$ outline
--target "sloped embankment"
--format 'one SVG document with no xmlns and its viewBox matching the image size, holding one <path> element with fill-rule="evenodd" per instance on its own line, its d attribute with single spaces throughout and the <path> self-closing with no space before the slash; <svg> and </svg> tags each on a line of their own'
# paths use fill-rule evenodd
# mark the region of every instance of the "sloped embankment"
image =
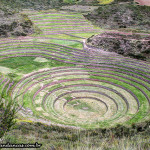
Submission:
<svg viewBox="0 0 150 150">
<path fill-rule="evenodd" d="M 105 28 L 117 29 L 120 28 L 130 28 L 144 30 L 150 30 L 150 8 L 149 6 L 144 6 L 136 5 L 132 3 L 116 4 L 112 3 L 112 4 L 100 6 L 98 9 L 92 12 L 85 15 L 84 15 L 88 20 L 92 21 L 95 25 Z"/>
<path fill-rule="evenodd" d="M 119 54 L 121 54 L 125 56 L 130 56 L 134 58 L 145 60 L 149 59 L 150 55 L 150 36 L 146 36 L 137 34 L 113 33 L 104 33 L 102 34 L 96 35 L 91 37 L 87 39 L 87 45 L 97 47 L 102 49 L 106 51 L 115 52 Z"/>
</svg>

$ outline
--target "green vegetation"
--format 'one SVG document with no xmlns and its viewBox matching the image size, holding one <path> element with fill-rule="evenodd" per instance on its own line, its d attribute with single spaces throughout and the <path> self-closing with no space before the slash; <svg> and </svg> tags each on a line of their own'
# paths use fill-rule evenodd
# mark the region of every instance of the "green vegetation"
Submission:
<svg viewBox="0 0 150 150">
<path fill-rule="evenodd" d="M 75 105 L 73 106 L 75 110 L 76 108 L 78 110 L 79 109 L 87 111 L 91 111 L 92 112 L 97 111 L 90 106 L 90 105 L 85 102 L 81 100 L 75 100 L 77 101 L 72 101 L 67 104 Z"/>
<path fill-rule="evenodd" d="M 94 33 L 90 32 L 92 33 L 72 33 L 72 35 L 79 36 L 84 37 L 82 38 L 87 38 L 91 36 L 97 34 L 93 32 Z"/>
<path fill-rule="evenodd" d="M 38 10 L 45 9 L 49 9 L 54 7 L 56 8 L 61 5 L 60 1 L 59 0 L 57 1 L 51 0 L 53 1 L 49 0 L 43 0 L 45 1 L 40 0 L 36 1 L 38 0 L 16 0 L 18 1 L 11 0 L 7 1 L 3 0 L 0 0 L 0 2 L 1 4 L 6 6 L 9 7 L 17 9 L 21 10 L 19 9 L 28 9 L 30 8 Z"/>
<path fill-rule="evenodd" d="M 148 25 L 150 24 L 149 19 L 149 15 L 150 7 L 148 6 L 135 5 L 135 4 L 131 2 L 132 3 L 127 3 L 123 4 L 113 3 L 109 5 L 100 6 L 98 9 L 84 16 L 94 24 L 98 26 L 107 29 L 131 28 L 134 30 L 136 29 L 141 30 L 145 30 L 145 32 L 149 31 L 149 29 Z M 126 17 L 127 16 L 129 17 Z"/>
<path fill-rule="evenodd" d="M 100 4 L 108 4 L 114 1 L 115 0 L 99 0 Z"/>
<path fill-rule="evenodd" d="M 3 74 L 0 77 L 0 89 L 7 97 L 11 96 L 13 100 L 17 97 L 17 103 L 23 106 L 16 118 L 17 124 L 12 127 L 12 130 L 3 136 L 3 142 L 18 143 L 33 143 L 37 142 L 42 145 L 41 150 L 54 150 L 99 149 L 108 149 L 112 150 L 129 149 L 137 150 L 137 148 L 149 150 L 149 123 L 150 83 L 150 74 L 149 70 L 150 64 L 143 61 L 139 61 L 116 54 L 89 47 L 82 42 L 86 38 L 100 32 L 104 32 L 104 30 L 94 27 L 78 13 L 70 13 L 62 11 L 49 10 L 37 12 L 33 11 L 28 12 L 29 17 L 39 29 L 40 33 L 25 37 L 1 39 L 0 44 L 0 70 Z M 80 18 L 76 24 L 74 17 Z M 68 19 L 69 25 L 68 27 L 64 19 Z M 84 21 L 88 26 L 81 26 Z M 57 20 L 57 23 L 51 22 Z"/>
<path fill-rule="evenodd" d="M 83 44 L 75 42 L 77 43 L 73 44 L 69 43 L 69 46 L 73 48 L 82 49 L 83 48 Z"/>
<path fill-rule="evenodd" d="M 11 58 L 5 59 L 0 61 L 0 65 L 3 66 L 14 69 L 17 71 L 15 72 L 24 73 L 29 73 L 35 70 L 38 70 L 42 68 L 52 67 L 67 66 L 65 65 L 69 66 L 73 66 L 70 64 L 62 63 L 62 62 L 54 60 L 48 60 L 48 62 L 42 62 L 44 63 L 36 62 L 33 60 L 37 57 L 18 57 L 16 58 Z"/>
<path fill-rule="evenodd" d="M 128 149 L 137 150 L 137 148 L 145 150 L 148 150 L 150 145 L 149 142 L 149 130 L 148 126 L 149 124 L 150 123 L 133 126 L 132 128 L 126 128 L 121 126 L 117 126 L 117 127 L 110 130 L 100 129 L 98 130 L 80 131 L 73 129 L 67 129 L 62 127 L 52 126 L 48 126 L 37 122 L 37 123 L 20 122 L 15 125 L 12 129 L 12 131 L 10 131 L 4 136 L 3 141 L 4 142 L 17 143 L 33 143 L 37 142 L 43 146 L 39 149 L 41 150 L 46 149 L 54 149 L 73 150 L 90 149 L 94 150 L 101 149 L 113 149 L 117 150 L 124 149 Z"/>
<path fill-rule="evenodd" d="M 18 105 L 17 107 L 17 103 L 16 103 L 10 98 L 3 95 L 1 95 L 0 102 L 0 138 L 2 138 L 6 133 L 7 132 L 9 131 L 12 126 L 16 123 L 15 121 Z"/>
</svg>

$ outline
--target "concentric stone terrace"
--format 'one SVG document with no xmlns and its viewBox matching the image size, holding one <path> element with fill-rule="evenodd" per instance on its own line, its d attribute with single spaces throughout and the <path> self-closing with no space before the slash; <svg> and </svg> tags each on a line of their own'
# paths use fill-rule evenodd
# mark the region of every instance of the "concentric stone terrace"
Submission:
<svg viewBox="0 0 150 150">
<path fill-rule="evenodd" d="M 62 124 L 92 128 L 90 127 L 97 127 L 105 125 L 111 125 L 124 122 L 131 123 L 139 121 L 143 119 L 148 116 L 150 96 L 149 89 L 149 80 L 145 77 L 137 74 L 137 72 L 132 70 L 127 70 L 111 69 L 111 67 L 104 68 L 105 64 L 104 67 L 89 67 L 85 66 L 83 67 L 79 66 L 73 67 L 62 67 L 50 69 L 43 70 L 30 74 L 26 76 L 15 85 L 12 93 L 14 97 L 23 93 L 18 99 L 19 103 L 25 102 L 25 104 L 31 107 L 36 116 L 40 117 Z"/>
<path fill-rule="evenodd" d="M 130 124 L 142 121 L 149 119 L 150 89 L 150 73 L 149 69 L 150 65 L 146 62 L 134 60 L 130 58 L 124 57 L 117 54 L 104 51 L 86 46 L 82 37 L 82 33 L 78 34 L 73 34 L 73 32 L 68 32 L 69 28 L 67 24 L 63 25 L 68 29 L 64 29 L 63 38 L 62 37 L 61 27 L 54 32 L 48 29 L 52 28 L 51 23 L 44 24 L 45 30 L 41 27 L 43 25 L 40 21 L 41 18 L 47 21 L 55 19 L 58 13 L 49 13 L 50 17 L 46 14 L 39 14 L 31 16 L 37 24 L 41 25 L 40 28 L 44 31 L 39 37 L 29 37 L 21 39 L 8 39 L 0 42 L 0 60 L 6 60 L 14 57 L 44 58 L 47 60 L 54 60 L 62 63 L 62 66 L 57 66 L 38 69 L 23 76 L 17 78 L 17 81 L 11 85 L 11 90 L 9 90 L 13 98 L 16 98 L 19 104 L 24 106 L 23 110 L 25 115 L 27 113 L 25 108 L 30 108 L 34 117 L 47 120 L 55 124 L 62 124 L 68 126 L 75 126 L 83 128 L 93 128 L 114 126 L 119 123 Z M 63 18 L 59 22 L 69 18 L 72 23 L 76 16 L 79 22 L 81 17 L 79 14 L 69 14 L 60 12 L 59 15 Z M 56 32 L 57 36 L 52 37 L 51 35 Z M 82 17 L 82 22 L 88 23 Z M 4 85 L 4 79 L 1 79 L 2 84 Z M 60 27 L 58 24 L 52 27 Z M 91 32 L 95 32 L 94 28 Z M 84 38 L 85 33 L 83 33 Z"/>
</svg>

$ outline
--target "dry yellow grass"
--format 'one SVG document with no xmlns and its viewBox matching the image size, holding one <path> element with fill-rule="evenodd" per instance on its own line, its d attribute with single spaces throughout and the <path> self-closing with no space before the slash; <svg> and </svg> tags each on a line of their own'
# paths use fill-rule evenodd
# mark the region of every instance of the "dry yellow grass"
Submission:
<svg viewBox="0 0 150 150">
<path fill-rule="evenodd" d="M 114 1 L 112 0 L 97 0 L 101 3 L 99 4 L 108 4 Z"/>
</svg>

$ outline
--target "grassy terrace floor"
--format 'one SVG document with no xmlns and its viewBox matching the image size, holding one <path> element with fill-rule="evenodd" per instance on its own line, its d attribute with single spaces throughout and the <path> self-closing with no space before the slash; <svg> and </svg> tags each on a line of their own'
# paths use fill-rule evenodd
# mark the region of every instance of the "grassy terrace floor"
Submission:
<svg viewBox="0 0 150 150">
<path fill-rule="evenodd" d="M 39 35 L 35 34 L 27 37 L 0 39 L 0 70 L 1 74 L 0 79 L 0 90 L 6 95 L 12 96 L 13 98 L 17 97 L 18 104 L 25 106 L 21 109 L 20 114 L 22 119 L 35 120 L 41 121 L 45 120 L 49 123 L 66 126 L 70 126 L 74 128 L 89 129 L 102 127 L 103 128 L 114 126 L 118 124 L 131 125 L 131 124 L 144 121 L 150 118 L 149 110 L 150 98 L 150 72 L 149 70 L 150 64 L 143 61 L 139 61 L 116 54 L 115 53 L 107 52 L 98 49 L 87 47 L 84 43 L 85 39 L 90 36 L 104 31 L 91 25 L 80 13 L 71 13 L 51 10 L 47 12 L 40 12 L 36 13 L 31 11 L 28 14 L 30 18 L 41 31 Z"/>
</svg>

